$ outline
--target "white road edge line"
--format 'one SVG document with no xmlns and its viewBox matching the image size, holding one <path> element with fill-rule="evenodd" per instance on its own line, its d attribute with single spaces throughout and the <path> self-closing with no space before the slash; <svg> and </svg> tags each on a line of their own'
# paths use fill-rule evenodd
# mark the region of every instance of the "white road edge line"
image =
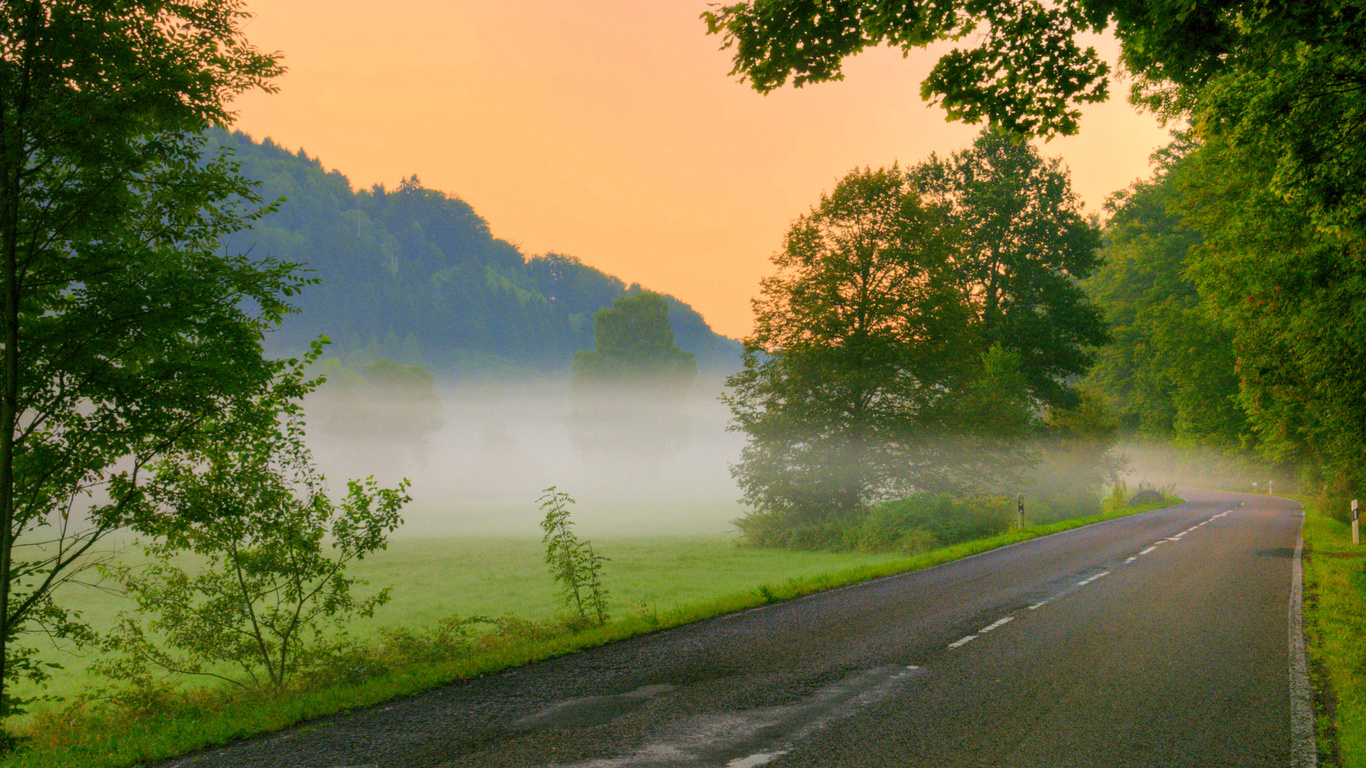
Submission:
<svg viewBox="0 0 1366 768">
<path fill-rule="evenodd" d="M 1292 564 L 1292 579 L 1288 611 L 1291 715 L 1291 768 L 1315 768 L 1317 764 L 1317 748 L 1312 694 L 1308 676 L 1303 629 L 1303 600 L 1302 595 L 1303 581 L 1302 562 L 1304 511 L 1301 506 L 1301 528 L 1297 541 Z"/>
<path fill-rule="evenodd" d="M 975 635 L 968 635 L 948 645 L 948 649 L 955 649 L 964 645 L 978 637 Z"/>
</svg>

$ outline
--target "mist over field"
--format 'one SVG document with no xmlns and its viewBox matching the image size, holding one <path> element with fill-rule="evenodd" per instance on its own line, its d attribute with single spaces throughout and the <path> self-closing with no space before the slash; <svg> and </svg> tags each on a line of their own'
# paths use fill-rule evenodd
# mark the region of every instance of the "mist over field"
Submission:
<svg viewBox="0 0 1366 768">
<path fill-rule="evenodd" d="M 710 535 L 734 532 L 729 522 L 744 513 L 728 469 L 743 445 L 743 436 L 725 431 L 729 411 L 718 400 L 720 380 L 698 384 L 683 400 L 657 398 L 648 390 L 624 388 L 612 391 L 593 417 L 576 407 L 568 379 L 492 383 L 436 382 L 439 403 L 407 401 L 375 395 L 340 397 L 326 386 L 308 402 L 310 445 L 335 494 L 344 490 L 346 479 L 373 476 L 388 486 L 408 477 L 413 500 L 404 510 L 405 523 L 396 536 L 540 536 L 538 500 L 545 488 L 554 485 L 577 501 L 572 514 L 580 530 L 587 535 Z"/>
</svg>

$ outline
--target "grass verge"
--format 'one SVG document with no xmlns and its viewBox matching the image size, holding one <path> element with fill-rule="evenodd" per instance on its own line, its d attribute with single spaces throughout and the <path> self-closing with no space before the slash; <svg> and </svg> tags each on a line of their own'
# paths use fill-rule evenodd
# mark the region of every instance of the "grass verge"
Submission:
<svg viewBox="0 0 1366 768">
<path fill-rule="evenodd" d="M 1366 547 L 1351 545 L 1351 525 L 1330 512 L 1331 501 L 1301 497 L 1306 510 L 1304 525 L 1304 622 L 1313 688 L 1321 764 L 1350 768 L 1366 768 Z"/>
<path fill-rule="evenodd" d="M 374 669 L 317 686 L 266 693 L 245 693 L 223 689 L 192 691 L 158 689 L 98 701 L 78 701 L 64 708 L 46 712 L 32 723 L 26 745 L 3 760 L 4 768 L 115 768 L 174 757 L 248 736 L 278 730 L 313 719 L 424 691 L 456 680 L 467 679 L 713 617 L 877 578 L 928 568 L 998 548 L 1083 526 L 1180 503 L 1180 499 L 1169 497 L 1160 502 L 1008 532 L 907 557 L 825 573 L 762 583 L 751 589 L 701 600 L 658 612 L 641 608 L 600 627 L 575 628 L 562 622 L 511 620 L 489 635 L 472 642 L 464 653 L 388 664 L 367 664 Z"/>
</svg>

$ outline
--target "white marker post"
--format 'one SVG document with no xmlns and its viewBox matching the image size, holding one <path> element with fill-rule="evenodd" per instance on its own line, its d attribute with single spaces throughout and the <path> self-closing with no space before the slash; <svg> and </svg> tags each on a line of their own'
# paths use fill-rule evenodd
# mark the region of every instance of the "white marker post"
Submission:
<svg viewBox="0 0 1366 768">
<path fill-rule="evenodd" d="M 1353 546 L 1360 545 L 1360 533 L 1359 510 L 1359 505 L 1358 500 L 1354 499 L 1351 503 L 1352 539 Z"/>
<path fill-rule="evenodd" d="M 1268 487 L 1267 495 L 1273 495 L 1274 480 L 1268 480 L 1268 484 L 1267 489 Z"/>
<path fill-rule="evenodd" d="M 1017 495 L 1017 520 L 1019 529 L 1023 531 L 1024 525 L 1024 497 L 1022 493 Z"/>
</svg>

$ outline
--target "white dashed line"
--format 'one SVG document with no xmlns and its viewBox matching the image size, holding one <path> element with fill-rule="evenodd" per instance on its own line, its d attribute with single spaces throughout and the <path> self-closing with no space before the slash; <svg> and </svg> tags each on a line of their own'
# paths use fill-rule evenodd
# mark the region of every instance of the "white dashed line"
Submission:
<svg viewBox="0 0 1366 768">
<path fill-rule="evenodd" d="M 1013 620 L 1014 617 L 1009 616 L 1000 619 L 984 628 L 980 630 L 978 634 L 984 634 L 993 630 Z"/>
<path fill-rule="evenodd" d="M 1137 556 L 1131 556 L 1124 561 L 1125 564 L 1131 563 L 1137 560 Z"/>
<path fill-rule="evenodd" d="M 948 649 L 955 649 L 960 647 L 977 638 L 977 635 L 968 635 L 948 645 Z"/>
<path fill-rule="evenodd" d="M 1138 554 L 1142 555 L 1147 555 L 1156 550 L 1158 546 L 1154 545 L 1147 548 L 1143 550 Z"/>
<path fill-rule="evenodd" d="M 1077 583 L 1077 586 L 1084 586 L 1108 574 L 1110 572 L 1106 571 L 1090 577 Z"/>
</svg>

